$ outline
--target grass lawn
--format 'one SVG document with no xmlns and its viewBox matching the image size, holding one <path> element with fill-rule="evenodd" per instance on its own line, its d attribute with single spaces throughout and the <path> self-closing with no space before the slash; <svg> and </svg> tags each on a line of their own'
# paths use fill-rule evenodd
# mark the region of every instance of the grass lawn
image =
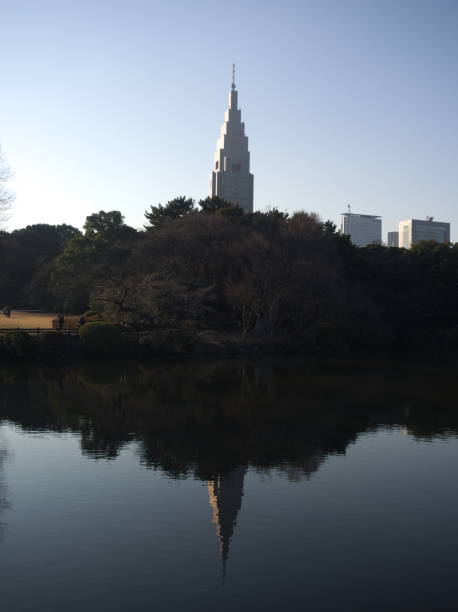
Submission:
<svg viewBox="0 0 458 612">
<path fill-rule="evenodd" d="M 50 313 L 43 313 L 23 311 L 11 311 L 11 315 L 9 319 L 0 312 L 0 328 L 9 328 L 13 329 L 20 328 L 52 328 L 52 319 L 56 318 L 56 314 Z"/>
</svg>

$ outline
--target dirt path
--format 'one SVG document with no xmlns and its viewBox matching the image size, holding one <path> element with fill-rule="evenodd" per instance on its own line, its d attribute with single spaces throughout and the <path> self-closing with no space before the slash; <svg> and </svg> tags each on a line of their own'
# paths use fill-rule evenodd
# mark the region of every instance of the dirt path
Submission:
<svg viewBox="0 0 458 612">
<path fill-rule="evenodd" d="M 19 328 L 52 328 L 52 319 L 56 318 L 56 315 L 51 313 L 43 313 L 24 311 L 12 311 L 9 319 L 0 312 L 0 328 L 16 329 Z"/>
</svg>

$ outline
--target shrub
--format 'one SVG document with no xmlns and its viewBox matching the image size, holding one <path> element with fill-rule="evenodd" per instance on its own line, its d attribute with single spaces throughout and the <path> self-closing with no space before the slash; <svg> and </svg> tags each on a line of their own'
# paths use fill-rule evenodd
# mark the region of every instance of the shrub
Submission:
<svg viewBox="0 0 458 612">
<path fill-rule="evenodd" d="M 29 354 L 31 349 L 31 340 L 30 336 L 27 332 L 19 330 L 15 330 L 13 331 L 7 332 L 4 338 L 4 345 L 8 352 L 12 355 L 16 357 L 21 357 L 25 356 Z"/>
<path fill-rule="evenodd" d="M 98 311 L 94 310 L 89 310 L 85 312 L 83 316 L 84 318 L 87 322 L 94 321 L 99 321 L 103 320 L 102 314 Z"/>
<path fill-rule="evenodd" d="M 105 355 L 114 352 L 118 352 L 122 345 L 122 334 L 119 328 L 112 324 L 107 322 L 93 321 L 85 324 L 79 328 L 78 335 L 87 351 L 92 354 L 101 354 Z"/>
<path fill-rule="evenodd" d="M 62 353 L 68 343 L 69 338 L 61 333 L 54 331 L 49 331 L 42 333 L 39 337 L 39 341 L 41 349 L 47 354 Z"/>
</svg>

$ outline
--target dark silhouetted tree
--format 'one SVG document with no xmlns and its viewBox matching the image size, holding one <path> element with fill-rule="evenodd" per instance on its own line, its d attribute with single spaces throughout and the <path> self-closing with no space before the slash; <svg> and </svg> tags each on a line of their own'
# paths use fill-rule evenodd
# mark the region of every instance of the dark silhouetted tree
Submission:
<svg viewBox="0 0 458 612">
<path fill-rule="evenodd" d="M 230 215 L 234 213 L 234 211 L 240 211 L 241 214 L 243 214 L 243 210 L 238 206 L 232 203 L 220 198 L 217 196 L 210 196 L 206 198 L 199 201 L 198 204 L 201 209 L 201 212 L 208 214 L 222 213 L 226 212 Z"/>
<path fill-rule="evenodd" d="M 332 221 L 331 220 L 327 220 L 322 224 L 323 232 L 326 234 L 335 234 L 337 229 L 337 228 L 336 224 Z"/>
<path fill-rule="evenodd" d="M 145 211 L 145 216 L 148 222 L 145 226 L 146 229 L 156 226 L 167 219 L 172 220 L 180 218 L 196 210 L 194 200 L 185 196 L 180 196 L 168 201 L 166 205 L 159 204 L 156 206 L 151 206 L 149 211 Z"/>
<path fill-rule="evenodd" d="M 135 233 L 135 230 L 125 224 L 123 215 L 118 211 L 112 211 L 106 212 L 102 210 L 87 217 L 84 225 L 85 237 L 108 243 L 112 243 L 118 239 L 123 238 L 127 235 Z"/>
</svg>

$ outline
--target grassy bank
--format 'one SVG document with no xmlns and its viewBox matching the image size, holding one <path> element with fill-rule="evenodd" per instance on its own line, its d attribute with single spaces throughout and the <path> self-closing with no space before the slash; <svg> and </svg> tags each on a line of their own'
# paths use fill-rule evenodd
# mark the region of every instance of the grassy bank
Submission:
<svg viewBox="0 0 458 612">
<path fill-rule="evenodd" d="M 11 313 L 10 318 L 0 314 L 0 329 L 48 329 L 52 328 L 52 320 L 57 316 L 52 313 L 33 312 L 33 311 L 12 310 Z"/>
</svg>

